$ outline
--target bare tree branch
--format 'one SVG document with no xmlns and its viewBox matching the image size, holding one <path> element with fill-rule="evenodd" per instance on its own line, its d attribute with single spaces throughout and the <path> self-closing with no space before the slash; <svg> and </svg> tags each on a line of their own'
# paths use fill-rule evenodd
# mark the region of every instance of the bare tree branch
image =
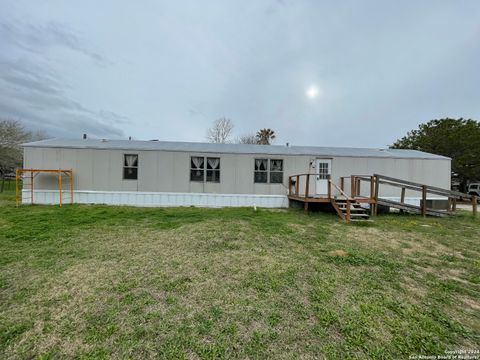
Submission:
<svg viewBox="0 0 480 360">
<path fill-rule="evenodd" d="M 38 132 L 32 133 L 24 129 L 23 125 L 19 121 L 13 120 L 2 120 L 0 123 L 0 175 L 13 171 L 17 167 L 21 167 L 23 160 L 23 150 L 20 144 L 30 141 L 34 140 L 34 141 L 46 138 L 45 133 Z"/>
<path fill-rule="evenodd" d="M 225 143 L 229 142 L 230 137 L 232 133 L 234 126 L 233 122 L 229 119 L 224 117 L 214 121 L 213 126 L 207 130 L 207 135 L 206 137 L 209 142 L 216 143 Z"/>
<path fill-rule="evenodd" d="M 258 139 L 255 134 L 247 134 L 239 137 L 236 141 L 239 144 L 258 144 Z"/>
</svg>

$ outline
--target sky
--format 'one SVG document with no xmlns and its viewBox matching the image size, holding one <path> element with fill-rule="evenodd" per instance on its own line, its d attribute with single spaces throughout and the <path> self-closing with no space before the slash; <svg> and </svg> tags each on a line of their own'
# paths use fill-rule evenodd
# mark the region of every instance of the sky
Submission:
<svg viewBox="0 0 480 360">
<path fill-rule="evenodd" d="M 84 132 L 95 138 L 131 138 L 142 140 L 157 139 L 171 141 L 206 141 L 206 131 L 217 118 L 228 117 L 235 123 L 233 138 L 254 132 L 261 128 L 273 128 L 277 134 L 276 144 L 323 146 L 385 147 L 422 122 L 443 117 L 480 119 L 480 1 L 413 1 L 228 0 L 180 1 L 75 0 L 70 1 L 0 0 L 0 119 L 20 120 L 29 130 L 41 130 L 51 137 L 80 138 Z"/>
</svg>

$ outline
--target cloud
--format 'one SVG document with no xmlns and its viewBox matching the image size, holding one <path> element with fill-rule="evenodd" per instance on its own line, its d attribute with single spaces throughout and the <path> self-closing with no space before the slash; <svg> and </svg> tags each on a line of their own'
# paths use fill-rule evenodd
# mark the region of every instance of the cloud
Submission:
<svg viewBox="0 0 480 360">
<path fill-rule="evenodd" d="M 0 38 L 23 49 L 32 53 L 39 54 L 43 53 L 46 48 L 63 47 L 84 55 L 100 66 L 105 66 L 113 63 L 99 54 L 88 49 L 79 38 L 67 27 L 60 23 L 51 21 L 45 24 L 40 25 L 32 24 L 26 24 L 19 22 L 11 22 L 6 22 L 0 23 Z"/>
<path fill-rule="evenodd" d="M 96 136 L 108 136 L 119 137 L 123 136 L 123 132 L 118 126 L 130 123 L 128 118 L 108 110 L 92 110 L 67 96 L 61 85 L 61 78 L 51 70 L 42 72 L 38 65 L 33 64 L 29 61 L 13 62 L 4 60 L 0 62 L 1 69 L 0 80 L 3 95 L 0 99 L 0 116 L 4 118 L 11 118 L 20 120 L 33 129 L 43 130 L 52 136 L 70 136 L 86 132 Z"/>
<path fill-rule="evenodd" d="M 42 130 L 51 136 L 61 136 L 65 137 L 78 136 L 85 132 L 93 136 L 122 137 L 124 134 L 120 126 L 131 123 L 127 117 L 105 109 L 92 109 L 83 105 L 68 94 L 69 87 L 65 85 L 64 79 L 56 69 L 57 61 L 51 59 L 47 56 L 56 50 L 65 50 L 72 51 L 83 56 L 101 68 L 113 63 L 101 55 L 89 49 L 77 35 L 65 26 L 57 22 L 51 21 L 44 24 L 27 24 L 17 21 L 0 22 L 0 37 L 3 41 L 0 57 L 0 85 L 2 89 L 2 95 L 0 99 L 0 117 L 19 120 L 33 130 Z"/>
<path fill-rule="evenodd" d="M 341 3 L 313 1 L 269 0 L 261 2 L 229 1 L 147 2 L 141 6 L 131 1 L 84 2 L 74 8 L 67 2 L 4 2 L 0 15 L 0 115 L 19 117 L 52 133 L 78 136 L 79 132 L 89 132 L 103 137 L 120 136 L 121 130 L 136 138 L 196 141 L 204 140 L 205 129 L 218 117 L 227 116 L 235 122 L 237 135 L 270 126 L 278 133 L 278 143 L 350 146 L 384 146 L 425 120 L 447 116 L 479 118 L 478 23 L 480 6 L 478 1 L 467 1 L 458 6 L 451 3 L 428 0 L 420 3 L 347 0 Z M 313 100 L 305 98 L 305 90 L 313 84 L 321 88 L 323 95 Z"/>
</svg>

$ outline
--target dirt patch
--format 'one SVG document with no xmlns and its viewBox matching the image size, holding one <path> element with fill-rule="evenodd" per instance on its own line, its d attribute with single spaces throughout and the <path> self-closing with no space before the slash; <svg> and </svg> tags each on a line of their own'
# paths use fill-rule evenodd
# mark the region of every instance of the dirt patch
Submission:
<svg viewBox="0 0 480 360">
<path fill-rule="evenodd" d="M 463 297 L 459 300 L 461 300 L 463 304 L 464 304 L 472 309 L 477 311 L 480 310 L 480 302 L 471 298 L 465 297 Z"/>
<path fill-rule="evenodd" d="M 346 257 L 349 255 L 343 250 L 333 250 L 328 252 L 328 255 L 332 257 Z"/>
</svg>

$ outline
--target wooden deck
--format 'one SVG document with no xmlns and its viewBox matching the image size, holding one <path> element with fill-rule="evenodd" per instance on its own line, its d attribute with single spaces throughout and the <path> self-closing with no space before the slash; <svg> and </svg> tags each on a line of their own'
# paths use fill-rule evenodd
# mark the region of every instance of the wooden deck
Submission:
<svg viewBox="0 0 480 360">
<path fill-rule="evenodd" d="M 369 212 L 371 217 L 377 214 L 379 205 L 398 209 L 402 212 L 409 212 L 419 214 L 423 216 L 447 216 L 455 213 L 457 199 L 470 199 L 473 215 L 477 214 L 477 197 L 458 192 L 377 174 L 369 176 L 365 175 L 353 175 L 340 178 L 340 186 L 336 185 L 328 175 L 327 182 L 327 194 L 319 195 L 312 192 L 311 177 L 315 178 L 318 174 L 297 174 L 289 177 L 288 199 L 303 203 L 304 211 L 308 212 L 310 203 L 331 204 L 332 209 L 336 211 L 340 218 L 348 222 L 356 218 L 366 218 L 367 216 L 361 212 L 366 209 L 361 205 L 369 204 Z M 428 193 L 448 198 L 448 205 L 446 210 L 427 208 L 427 197 Z M 382 198 L 379 190 L 381 185 L 399 188 L 400 192 L 399 196 L 400 202 Z M 405 203 L 405 194 L 407 189 L 421 193 L 420 206 Z M 361 194 L 361 183 L 367 183 L 367 196 Z M 350 182 L 350 194 L 345 193 L 345 183 L 347 178 Z"/>
</svg>

